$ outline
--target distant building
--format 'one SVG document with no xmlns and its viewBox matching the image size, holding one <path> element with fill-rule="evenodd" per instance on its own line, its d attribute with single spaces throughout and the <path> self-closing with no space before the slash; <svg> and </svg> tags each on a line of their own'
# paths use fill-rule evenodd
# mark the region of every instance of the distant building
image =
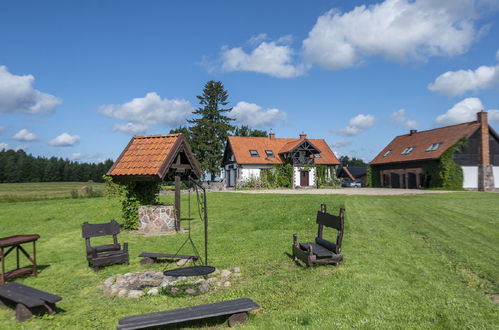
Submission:
<svg viewBox="0 0 499 330">
<path fill-rule="evenodd" d="M 366 173 L 367 169 L 366 167 L 358 166 L 344 166 L 339 169 L 337 173 L 337 177 L 343 179 L 343 182 L 347 183 L 356 182 L 360 182 L 363 187 L 366 186 Z"/>
<path fill-rule="evenodd" d="M 222 165 L 224 172 L 224 177 L 227 187 L 233 187 L 251 178 L 259 178 L 262 169 L 269 169 L 283 163 L 290 162 L 293 166 L 292 186 L 297 187 L 316 186 L 316 170 L 315 165 L 326 165 L 335 166 L 341 164 L 324 139 L 308 139 L 306 134 L 300 134 L 299 139 L 287 138 L 276 138 L 274 133 L 270 133 L 268 137 L 242 137 L 232 136 L 228 137 Z"/>
<path fill-rule="evenodd" d="M 463 138 L 467 138 L 467 143 L 459 150 L 454 153 L 454 161 L 463 169 L 463 188 L 485 191 L 491 191 L 499 187 L 499 135 L 488 125 L 487 112 L 478 112 L 476 121 L 418 132 L 412 129 L 409 134 L 398 136 L 391 142 L 370 162 L 370 166 L 378 172 L 381 185 L 385 187 L 402 188 L 415 188 L 426 187 L 429 178 L 423 176 L 423 167 L 431 162 L 436 162 L 443 153 Z"/>
</svg>

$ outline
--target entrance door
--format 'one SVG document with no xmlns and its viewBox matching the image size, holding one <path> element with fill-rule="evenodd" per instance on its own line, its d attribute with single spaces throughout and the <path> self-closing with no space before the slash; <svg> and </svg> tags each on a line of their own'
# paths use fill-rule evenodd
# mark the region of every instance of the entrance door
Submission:
<svg viewBox="0 0 499 330">
<path fill-rule="evenodd" d="M 408 188 L 411 189 L 415 189 L 417 188 L 416 175 L 415 173 L 408 173 Z"/>
<path fill-rule="evenodd" d="M 229 172 L 230 174 L 229 179 L 230 177 L 229 181 L 229 185 L 230 187 L 234 187 L 235 186 L 236 178 L 236 169 L 230 169 Z"/>
<path fill-rule="evenodd" d="M 400 188 L 400 176 L 397 174 L 392 172 L 391 174 L 390 172 L 391 186 L 393 188 Z"/>
<path fill-rule="evenodd" d="M 300 171 L 300 186 L 309 186 L 309 171 Z"/>
</svg>

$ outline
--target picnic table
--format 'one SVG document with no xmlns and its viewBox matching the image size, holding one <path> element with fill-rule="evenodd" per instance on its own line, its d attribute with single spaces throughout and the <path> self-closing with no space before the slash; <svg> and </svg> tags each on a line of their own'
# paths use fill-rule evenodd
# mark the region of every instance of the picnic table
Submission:
<svg viewBox="0 0 499 330">
<path fill-rule="evenodd" d="M 36 242 L 41 236 L 37 234 L 30 234 L 28 235 L 17 235 L 8 237 L 0 238 L 0 261 L 1 265 L 0 280 L 0 285 L 5 283 L 8 280 L 15 277 L 32 273 L 33 277 L 37 275 L 36 255 Z M 17 265 L 16 269 L 5 272 L 5 258 L 14 250 L 16 251 Z M 20 267 L 20 263 L 19 252 L 22 252 L 32 265 L 31 267 Z M 27 251 L 22 246 L 22 244 L 28 243 L 33 242 L 33 256 L 29 255 Z M 3 251 L 7 249 L 5 253 Z"/>
</svg>

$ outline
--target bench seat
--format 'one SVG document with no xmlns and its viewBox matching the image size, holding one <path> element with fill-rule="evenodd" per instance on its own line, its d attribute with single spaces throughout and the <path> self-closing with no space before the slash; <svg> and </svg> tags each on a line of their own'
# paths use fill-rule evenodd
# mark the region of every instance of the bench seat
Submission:
<svg viewBox="0 0 499 330">
<path fill-rule="evenodd" d="M 117 329 L 122 330 L 140 329 L 159 326 L 168 325 L 184 322 L 209 318 L 227 315 L 232 315 L 242 313 L 246 313 L 251 310 L 261 307 L 248 298 L 239 299 L 201 305 L 158 312 L 126 317 L 119 320 L 119 325 Z"/>
</svg>

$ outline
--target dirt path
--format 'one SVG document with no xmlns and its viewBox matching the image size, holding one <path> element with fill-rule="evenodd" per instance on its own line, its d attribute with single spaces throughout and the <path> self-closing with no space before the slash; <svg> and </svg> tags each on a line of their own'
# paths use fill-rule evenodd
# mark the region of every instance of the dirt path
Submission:
<svg viewBox="0 0 499 330">
<path fill-rule="evenodd" d="M 258 190 L 227 190 L 226 192 L 238 193 L 259 194 L 329 194 L 361 195 L 405 195 L 428 194 L 436 194 L 449 193 L 453 191 L 430 190 L 408 189 L 375 188 L 351 188 L 329 189 L 312 189 L 309 188 L 305 189 L 276 189 L 268 190 L 264 189 Z"/>
</svg>

